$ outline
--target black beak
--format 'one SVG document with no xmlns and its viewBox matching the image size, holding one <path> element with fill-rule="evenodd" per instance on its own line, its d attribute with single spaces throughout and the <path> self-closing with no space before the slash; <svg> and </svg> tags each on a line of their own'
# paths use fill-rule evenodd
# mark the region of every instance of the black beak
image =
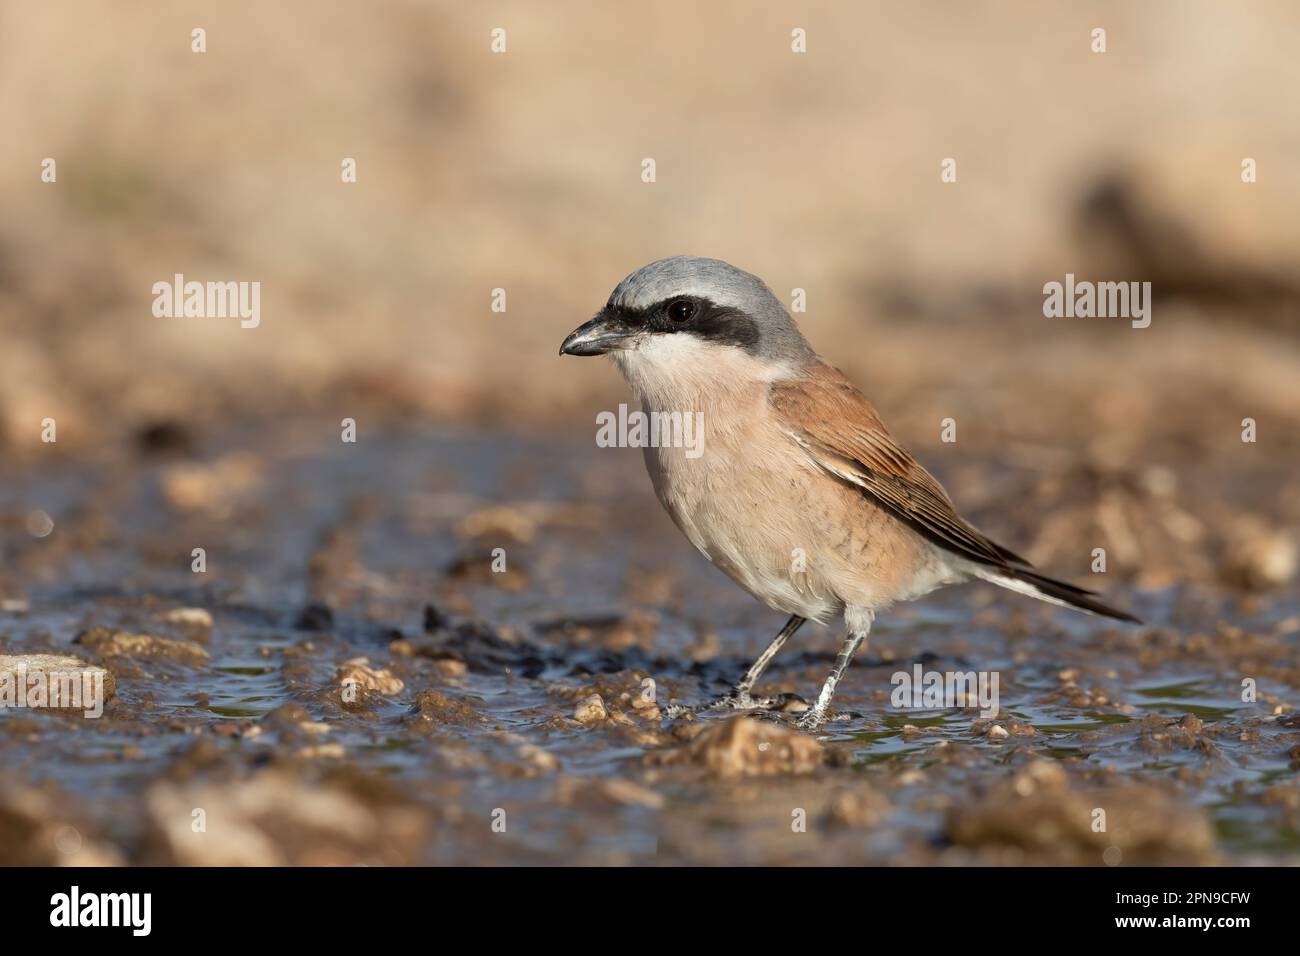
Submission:
<svg viewBox="0 0 1300 956">
<path fill-rule="evenodd" d="M 607 352 L 629 348 L 631 339 L 637 330 L 615 316 L 602 312 L 569 334 L 560 347 L 560 355 L 591 356 L 601 355 Z"/>
</svg>

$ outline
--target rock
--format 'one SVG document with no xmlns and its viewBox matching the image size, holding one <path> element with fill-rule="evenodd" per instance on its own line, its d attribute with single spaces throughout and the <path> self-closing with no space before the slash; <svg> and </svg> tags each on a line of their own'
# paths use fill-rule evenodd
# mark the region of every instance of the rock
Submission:
<svg viewBox="0 0 1300 956">
<path fill-rule="evenodd" d="M 771 722 L 739 716 L 719 722 L 710 722 L 701 726 L 690 741 L 680 747 L 648 754 L 645 760 L 654 765 L 689 765 L 703 768 L 712 775 L 727 779 L 811 773 L 824 764 L 825 752 L 821 744 L 811 737 Z"/>
<path fill-rule="evenodd" d="M 1221 577 L 1230 584 L 1248 590 L 1264 590 L 1284 585 L 1294 579 L 1300 566 L 1300 553 L 1295 539 L 1282 530 L 1265 526 L 1257 520 L 1243 520 L 1235 529 L 1226 549 L 1220 569 Z"/>
<path fill-rule="evenodd" d="M 22 708 L 55 710 L 65 713 L 81 713 L 86 716 L 98 716 L 103 706 L 115 693 L 116 681 L 113 675 L 104 668 L 71 656 L 42 654 L 21 654 L 17 655 L 0 655 L 0 709 Z"/>
<path fill-rule="evenodd" d="M 280 771 L 268 771 L 247 779 L 181 786 L 168 782 L 155 784 L 146 795 L 147 832 L 144 855 L 149 864 L 173 866 L 254 866 L 409 865 L 418 862 L 426 826 L 424 813 L 405 805 L 363 799 L 342 787 L 294 778 Z M 202 828 L 196 830 L 196 811 L 201 811 Z"/>
<path fill-rule="evenodd" d="M 337 671 L 334 678 L 337 683 L 355 682 L 359 687 L 388 696 L 395 696 L 404 689 L 404 683 L 387 669 L 377 670 L 369 667 L 368 658 L 361 657 L 348 660 Z"/>
<path fill-rule="evenodd" d="M 1036 761 L 1020 771 L 1013 779 L 993 787 L 977 799 L 965 800 L 951 807 L 946 824 L 948 840 L 961 847 L 983 849 L 994 856 L 1011 849 L 1023 863 L 1034 865 L 1099 865 L 1107 848 L 1118 848 L 1126 865 L 1206 865 L 1216 862 L 1214 831 L 1204 810 L 1178 799 L 1154 785 L 1125 783 L 1085 793 L 1071 789 L 1067 773 L 1045 761 Z M 1104 819 L 1105 831 L 1093 829 L 1098 821 Z"/>
<path fill-rule="evenodd" d="M 140 427 L 135 434 L 136 447 L 142 453 L 152 455 L 191 455 L 195 448 L 194 435 L 188 426 L 180 422 L 171 420 L 157 420 Z"/>
<path fill-rule="evenodd" d="M 607 719 L 609 715 L 603 700 L 600 695 L 594 694 L 578 702 L 573 713 L 573 719 L 583 724 L 590 725 Z"/>
<path fill-rule="evenodd" d="M 534 767 L 545 772 L 554 772 L 559 770 L 561 766 L 560 761 L 552 754 L 533 744 L 524 743 L 518 746 L 518 755 Z"/>
<path fill-rule="evenodd" d="M 201 630 L 210 630 L 214 623 L 212 616 L 206 609 L 191 607 L 182 607 L 169 610 L 161 617 L 164 622 L 182 627 L 186 627 Z"/>
<path fill-rule="evenodd" d="M 135 634 L 121 630 L 104 627 L 94 627 L 83 632 L 74 639 L 74 643 L 87 648 L 102 656 L 159 657 L 194 663 L 208 660 L 209 654 L 203 647 L 192 642 L 165 638 L 147 634 Z"/>
<path fill-rule="evenodd" d="M 484 718 L 473 706 L 463 699 L 450 697 L 434 690 L 426 690 L 418 695 L 413 708 L 417 716 L 432 723 L 461 725 L 484 722 Z"/>
<path fill-rule="evenodd" d="M 1013 788 L 1019 796 L 1028 797 L 1040 791 L 1053 792 L 1061 792 L 1068 787 L 1068 777 L 1059 764 L 1046 760 L 1036 760 L 1027 765 L 1017 773 L 1013 779 Z"/>
<path fill-rule="evenodd" d="M 199 463 L 187 462 L 174 464 L 164 469 L 161 476 L 162 493 L 168 505 L 178 511 L 201 511 L 218 518 L 230 515 L 237 504 L 258 490 L 262 482 L 262 465 L 258 456 L 245 452 L 231 454 L 211 462 Z"/>
<path fill-rule="evenodd" d="M 624 613 L 569 616 L 534 622 L 533 629 L 548 641 L 587 647 L 597 646 L 610 651 L 623 652 L 635 647 L 653 648 L 659 625 L 657 616 L 637 609 Z"/>
<path fill-rule="evenodd" d="M 995 724 L 988 730 L 988 737 L 992 739 L 1001 739 L 1009 737 L 1010 733 L 1003 727 Z"/>
<path fill-rule="evenodd" d="M 324 603 L 317 602 L 308 605 L 299 612 L 294 625 L 296 629 L 317 632 L 327 632 L 333 629 L 334 619 L 332 609 Z"/>
<path fill-rule="evenodd" d="M 599 783 L 602 794 L 610 800 L 618 804 L 641 806 L 654 810 L 662 809 L 666 802 L 662 795 L 642 785 L 621 778 L 606 778 Z"/>
<path fill-rule="evenodd" d="M 641 690 L 632 698 L 632 707 L 637 710 L 653 708 L 657 709 L 657 690 L 655 682 L 652 678 L 644 678 L 641 684 Z"/>
<path fill-rule="evenodd" d="M 124 861 L 114 847 L 100 844 L 84 833 L 82 828 L 69 822 L 47 793 L 35 789 L 20 788 L 0 790 L 0 866 L 52 867 L 57 866 L 94 867 L 123 865 Z"/>
<path fill-rule="evenodd" d="M 296 754 L 303 759 L 343 759 L 346 755 L 346 750 L 341 743 L 331 742 L 327 743 L 306 746 L 299 749 Z"/>
<path fill-rule="evenodd" d="M 423 632 L 431 634 L 442 630 L 451 625 L 448 617 L 433 604 L 426 604 L 423 611 Z"/>
<path fill-rule="evenodd" d="M 554 802 L 561 805 L 591 808 L 618 806 L 638 806 L 653 810 L 662 810 L 666 802 L 662 795 L 638 783 L 618 778 L 595 778 L 584 776 L 561 776 L 556 779 L 552 796 Z"/>
<path fill-rule="evenodd" d="M 881 794 L 874 790 L 842 790 L 832 796 L 827 811 L 827 821 L 833 825 L 851 827 L 869 827 L 878 824 L 890 811 L 889 801 Z"/>
</svg>

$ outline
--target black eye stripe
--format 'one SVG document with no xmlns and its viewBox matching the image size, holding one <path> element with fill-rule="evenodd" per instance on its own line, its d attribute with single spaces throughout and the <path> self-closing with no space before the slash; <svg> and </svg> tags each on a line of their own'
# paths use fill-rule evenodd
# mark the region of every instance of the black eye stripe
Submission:
<svg viewBox="0 0 1300 956">
<path fill-rule="evenodd" d="M 635 308 L 613 304 L 607 305 L 603 314 L 631 328 L 644 330 L 653 334 L 688 334 L 712 343 L 737 347 L 755 355 L 759 349 L 760 334 L 758 325 L 752 317 L 737 309 L 716 304 L 706 298 L 693 296 L 675 296 L 650 306 Z M 685 321 L 675 321 L 668 316 L 671 305 L 684 301 L 690 301 L 695 307 L 692 316 Z"/>
</svg>

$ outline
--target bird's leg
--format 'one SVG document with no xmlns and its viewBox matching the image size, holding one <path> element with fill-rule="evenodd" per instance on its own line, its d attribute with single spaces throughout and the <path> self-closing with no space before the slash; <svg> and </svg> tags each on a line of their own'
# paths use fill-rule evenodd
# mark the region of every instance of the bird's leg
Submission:
<svg viewBox="0 0 1300 956">
<path fill-rule="evenodd" d="M 766 670 L 775 656 L 791 636 L 796 632 L 806 619 L 796 615 L 791 617 L 769 645 L 754 662 L 732 692 L 706 704 L 689 707 L 673 704 L 668 708 L 668 717 L 674 717 L 704 711 L 734 709 L 739 710 L 776 707 L 785 701 L 785 694 L 772 698 L 754 698 L 751 693 L 753 687 Z"/>
<path fill-rule="evenodd" d="M 786 642 L 802 625 L 807 620 L 794 614 L 769 645 L 755 661 L 733 691 L 733 698 L 750 700 L 752 688 L 765 672 L 772 660 Z"/>
<path fill-rule="evenodd" d="M 830 702 L 840 681 L 847 670 L 857 650 L 867 637 L 871 621 L 871 614 L 866 614 L 850 622 L 850 632 L 842 644 L 831 672 L 827 678 L 812 708 L 800 717 L 795 724 L 803 730 L 816 730 L 827 720 Z"/>
</svg>

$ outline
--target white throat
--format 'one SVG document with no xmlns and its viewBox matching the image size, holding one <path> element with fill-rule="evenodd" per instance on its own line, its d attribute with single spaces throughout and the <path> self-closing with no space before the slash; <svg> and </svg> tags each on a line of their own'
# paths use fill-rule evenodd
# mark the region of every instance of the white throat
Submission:
<svg viewBox="0 0 1300 956">
<path fill-rule="evenodd" d="M 628 382 L 636 398 L 647 411 L 692 412 L 750 400 L 757 390 L 765 393 L 770 383 L 792 373 L 784 363 L 771 364 L 753 356 L 738 347 L 707 342 L 687 334 L 657 334 L 643 337 L 635 348 L 610 353 Z"/>
</svg>

